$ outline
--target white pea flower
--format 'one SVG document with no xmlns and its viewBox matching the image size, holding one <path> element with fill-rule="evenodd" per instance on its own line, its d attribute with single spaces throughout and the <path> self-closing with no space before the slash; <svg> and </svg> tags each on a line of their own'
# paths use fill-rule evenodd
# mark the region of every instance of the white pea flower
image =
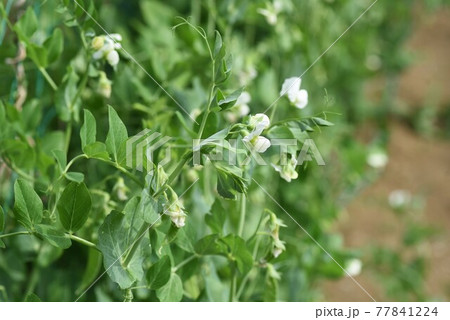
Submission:
<svg viewBox="0 0 450 320">
<path fill-rule="evenodd" d="M 112 33 L 114 34 L 109 34 L 109 36 L 107 36 L 115 41 L 120 42 L 122 41 L 122 37 L 121 35 L 117 33 Z"/>
<path fill-rule="evenodd" d="M 257 74 L 258 74 L 256 69 L 252 66 L 239 73 L 238 78 L 239 76 L 239 82 L 241 86 L 245 86 L 255 78 L 256 78 Z"/>
<path fill-rule="evenodd" d="M 282 4 L 280 0 L 276 0 L 272 3 L 268 3 L 266 4 L 266 8 L 259 8 L 258 7 L 257 12 L 262 15 L 265 16 L 267 23 L 271 25 L 276 25 L 278 19 L 277 15 L 281 12 L 282 8 Z"/>
<path fill-rule="evenodd" d="M 251 95 L 247 92 L 245 91 L 241 93 L 236 102 L 235 107 L 237 107 L 239 115 L 240 116 L 242 117 L 247 115 L 250 111 L 250 106 L 249 108 L 248 104 L 251 100 Z"/>
<path fill-rule="evenodd" d="M 277 14 L 274 10 L 268 9 L 258 8 L 257 12 L 262 15 L 265 16 L 267 23 L 271 25 L 275 25 L 277 22 Z"/>
<path fill-rule="evenodd" d="M 269 277 L 273 278 L 274 279 L 279 280 L 281 279 L 281 275 L 280 274 L 275 268 L 272 264 L 268 263 L 266 264 L 267 268 Z"/>
<path fill-rule="evenodd" d="M 109 64 L 114 67 L 115 66 L 118 64 L 119 60 L 119 56 L 117 52 L 118 51 L 112 50 L 107 54 L 106 58 Z"/>
<path fill-rule="evenodd" d="M 259 135 L 266 129 L 270 126 L 270 120 L 268 116 L 266 114 L 262 113 L 258 113 L 253 116 L 251 116 L 249 120 L 249 124 L 253 129 L 253 131 L 257 134 L 255 135 Z"/>
<path fill-rule="evenodd" d="M 272 250 L 272 253 L 275 258 L 277 258 L 282 252 L 286 250 L 285 246 L 283 241 L 282 241 L 277 238 L 275 239 L 274 240 L 274 246 Z"/>
<path fill-rule="evenodd" d="M 120 34 L 111 34 L 107 36 L 104 35 L 95 37 L 92 41 L 91 45 L 94 50 L 96 50 L 93 54 L 93 58 L 96 60 L 106 59 L 109 64 L 114 67 L 118 64 L 119 60 L 119 55 L 116 50 L 120 49 L 121 47 L 120 41 L 122 41 L 122 38 Z"/>
<path fill-rule="evenodd" d="M 184 212 L 184 208 L 182 204 L 179 200 L 177 200 L 173 203 L 168 205 L 166 205 L 164 213 L 170 217 L 173 223 L 179 228 L 183 227 L 185 224 L 186 215 Z"/>
<path fill-rule="evenodd" d="M 347 261 L 345 270 L 346 270 L 348 275 L 352 277 L 360 274 L 362 269 L 362 264 L 361 260 L 355 258 L 348 261 Z"/>
<path fill-rule="evenodd" d="M 297 77 L 286 78 L 283 84 L 280 92 L 280 96 L 287 95 L 288 98 L 293 105 L 300 109 L 305 108 L 308 103 L 308 94 L 306 90 L 300 89 L 301 85 L 301 78 Z"/>
<path fill-rule="evenodd" d="M 388 157 L 384 152 L 380 151 L 377 151 L 370 153 L 367 158 L 367 164 L 376 169 L 380 169 L 385 167 L 387 165 L 388 161 Z"/>
<path fill-rule="evenodd" d="M 288 182 L 292 182 L 290 181 L 298 178 L 298 174 L 296 170 L 295 170 L 297 165 L 297 161 L 294 156 L 293 158 L 289 159 L 287 164 L 285 165 L 278 165 L 272 164 L 273 168 L 274 167 L 275 171 L 279 172 L 281 178 L 282 178 Z"/>
<path fill-rule="evenodd" d="M 113 188 L 113 190 L 116 194 L 117 198 L 121 201 L 125 201 L 129 199 L 128 198 L 127 194 L 129 191 L 128 187 L 125 184 L 123 178 L 118 178 L 117 182 L 116 183 Z"/>
<path fill-rule="evenodd" d="M 97 36 L 93 38 L 92 42 L 92 46 L 94 50 L 99 50 L 103 47 L 104 43 L 104 37 L 100 36 Z"/>
<path fill-rule="evenodd" d="M 255 148 L 253 149 L 259 153 L 264 153 L 271 145 L 271 144 L 270 140 L 262 136 L 258 136 L 255 140 L 251 142 Z"/>
<path fill-rule="evenodd" d="M 403 208 L 411 202 L 412 197 L 410 192 L 406 190 L 394 190 L 389 194 L 388 201 L 391 207 L 395 209 L 399 209 Z"/>
<path fill-rule="evenodd" d="M 250 134 L 244 137 L 243 141 L 251 145 L 252 149 L 259 153 L 264 153 L 271 145 L 271 144 L 270 140 L 262 136 L 256 135 L 258 136 L 253 136 L 251 132 Z"/>
<path fill-rule="evenodd" d="M 251 95 L 247 92 L 245 91 L 241 93 L 241 94 L 236 101 L 236 104 L 227 112 L 225 114 L 226 119 L 231 123 L 235 123 L 238 119 L 243 117 L 249 114 L 250 110 L 250 108 L 248 104 L 251 100 Z"/>
<path fill-rule="evenodd" d="M 270 126 L 270 120 L 268 116 L 262 113 L 260 113 L 250 117 L 249 122 L 249 127 L 253 130 L 245 136 L 244 135 L 243 142 L 251 145 L 254 150 L 260 153 L 264 152 L 271 146 L 270 140 L 264 137 L 260 136 L 262 132 Z"/>
</svg>

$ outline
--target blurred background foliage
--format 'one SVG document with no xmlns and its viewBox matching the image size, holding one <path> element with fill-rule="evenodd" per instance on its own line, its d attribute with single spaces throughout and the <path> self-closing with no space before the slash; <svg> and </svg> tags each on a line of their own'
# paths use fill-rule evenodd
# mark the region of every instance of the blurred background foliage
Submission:
<svg viewBox="0 0 450 320">
<path fill-rule="evenodd" d="M 312 135 L 327 164 L 322 168 L 311 162 L 300 169 L 299 178 L 290 184 L 278 178 L 271 167 L 261 168 L 255 175 L 256 181 L 265 181 L 268 192 L 342 265 L 354 258 L 359 258 L 377 270 L 391 299 L 412 300 L 428 300 L 423 288 L 424 262 L 414 249 L 413 256 L 402 257 L 406 247 L 419 246 L 434 232 L 414 224 L 404 236 L 404 248 L 372 248 L 372 253 L 346 249 L 341 234 L 332 229 L 342 210 L 365 187 L 376 181 L 381 171 L 367 164 L 367 155 L 375 151 L 385 153 L 389 136 L 388 123 L 392 117 L 405 117 L 420 131 L 427 130 L 427 110 L 417 114 L 403 114 L 391 106 L 396 94 L 398 76 L 413 60 L 403 47 L 412 30 L 414 12 L 438 10 L 449 1 L 379 1 L 336 43 L 322 56 L 323 52 L 367 9 L 372 1 L 328 0 L 279 0 L 281 7 L 274 22 L 259 13 L 261 8 L 273 8 L 274 2 L 241 0 L 92 1 L 76 0 L 93 15 L 108 32 L 122 34 L 122 45 L 133 58 L 121 50 L 121 60 L 116 71 L 108 67 L 105 72 L 113 84 L 110 98 L 102 97 L 97 91 L 97 78 L 89 77 L 77 108 L 87 108 L 95 114 L 100 135 L 107 131 L 107 104 L 113 105 L 127 126 L 130 136 L 148 127 L 171 137 L 184 136 L 177 111 L 191 127 L 189 119 L 150 77 L 155 78 L 191 115 L 204 108 L 210 83 L 208 54 L 201 38 L 191 29 L 183 26 L 173 29 L 184 18 L 204 28 L 209 38 L 214 39 L 215 29 L 220 32 L 233 62 L 232 76 L 224 85 L 231 91 L 244 86 L 251 96 L 251 114 L 263 112 L 277 99 L 284 78 L 302 75 L 302 88 L 309 90 L 309 105 L 300 112 L 287 107 L 286 101 L 279 101 L 273 121 L 294 115 L 309 116 L 325 111 L 336 113 L 329 116 L 336 126 Z M 53 146 L 65 146 L 65 121 L 58 96 L 66 94 L 72 79 L 79 84 L 87 63 L 82 41 L 93 34 L 104 34 L 101 28 L 80 11 L 73 1 L 25 1 L 19 6 L 8 0 L 2 0 L 4 11 L 14 23 L 29 5 L 39 20 L 38 31 L 33 36 L 37 42 L 45 40 L 57 27 L 63 31 L 64 47 L 61 58 L 49 62 L 47 70 L 56 83 L 63 83 L 55 94 L 31 59 L 23 61 L 27 97 L 20 115 L 9 115 L 22 121 L 23 139 L 14 146 L 1 145 L 0 152 L 11 152 L 22 169 L 39 168 L 43 173 L 51 169 L 48 154 Z M 320 283 L 325 279 L 337 279 L 345 276 L 341 268 L 265 195 L 257 185 L 252 184 L 249 191 L 248 218 L 244 238 L 250 235 L 265 207 L 273 210 L 286 224 L 279 235 L 286 243 L 286 252 L 272 262 L 281 277 L 272 283 L 264 273 L 250 273 L 250 284 L 242 293 L 241 300 L 269 300 L 312 301 L 323 298 Z M 83 276 L 89 251 L 75 244 L 69 251 L 55 250 L 31 237 L 18 237 L 8 242 L 9 250 L 0 250 L 0 299 L 21 300 L 24 292 L 34 291 L 45 301 L 73 300 L 81 282 L 93 281 L 87 273 Z M 226 270 L 204 261 L 203 267 L 196 263 L 192 268 L 202 268 L 207 288 L 188 272 L 182 276 L 186 300 L 221 300 L 227 298 L 221 278 Z M 4 62 L 18 55 L 17 39 L 3 19 L 0 25 L 0 98 L 6 104 L 15 104 L 18 81 L 14 68 Z M 201 236 L 208 227 L 203 222 L 204 213 L 210 212 L 215 196 L 209 185 L 197 185 L 185 201 L 191 223 L 185 227 Z M 87 300 L 107 301 L 121 299 L 122 294 L 105 276 L 86 296 Z M 0 182 L 0 202 L 8 214 L 13 204 L 12 187 L 17 174 L 3 171 Z M 112 182 L 99 183 L 93 205 L 105 212 L 114 198 Z M 97 182 L 110 173 L 108 169 L 84 162 L 80 168 L 89 182 Z M 379 99 L 368 99 L 365 88 L 367 82 L 377 76 L 385 79 Z M 234 202 L 221 201 L 232 222 L 239 219 Z M 68 147 L 69 157 L 77 155 L 79 142 L 75 133 Z M 156 300 L 153 293 L 137 290 L 134 299 Z M 370 139 L 360 139 L 359 132 L 365 126 L 370 127 Z M 215 125 L 221 129 L 228 121 L 222 117 Z M 30 136 L 37 141 L 38 149 L 26 141 Z M 79 118 L 74 118 L 74 133 L 81 125 Z M 183 184 L 187 185 L 191 171 L 186 170 Z M 440 130 L 448 135 L 449 120 Z M 93 265 L 91 271 L 98 273 L 100 266 Z M 84 22 L 77 28 L 74 18 Z M 45 185 L 46 177 L 37 182 Z"/>
</svg>

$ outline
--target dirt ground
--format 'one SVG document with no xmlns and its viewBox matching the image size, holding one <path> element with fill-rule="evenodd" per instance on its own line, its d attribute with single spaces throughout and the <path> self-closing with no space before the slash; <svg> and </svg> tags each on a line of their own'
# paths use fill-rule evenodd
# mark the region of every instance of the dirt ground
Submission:
<svg viewBox="0 0 450 320">
<path fill-rule="evenodd" d="M 434 226 L 440 231 L 437 236 L 420 248 L 422 254 L 427 257 L 427 274 L 425 285 L 427 296 L 434 300 L 450 300 L 450 141 L 420 136 L 404 123 L 392 121 L 390 125 L 389 162 L 377 182 L 363 191 L 349 206 L 340 219 L 337 229 L 343 233 L 346 246 L 352 248 L 366 248 L 376 245 L 382 245 L 391 248 L 399 246 L 404 228 L 402 221 L 390 208 L 387 200 L 391 191 L 398 189 L 409 190 L 413 196 L 424 199 L 424 206 L 421 214 L 424 224 Z M 401 76 L 398 91 L 398 100 L 393 102 L 409 108 L 422 108 L 432 98 L 434 103 L 441 108 L 449 107 L 450 100 L 450 10 L 441 10 L 435 14 L 418 19 L 413 34 L 406 47 L 415 57 L 415 62 Z M 370 301 L 369 297 L 348 277 L 337 281 L 329 281 L 324 284 L 324 301 Z M 389 300 L 374 272 L 363 268 L 362 273 L 355 278 L 376 300 Z"/>
</svg>

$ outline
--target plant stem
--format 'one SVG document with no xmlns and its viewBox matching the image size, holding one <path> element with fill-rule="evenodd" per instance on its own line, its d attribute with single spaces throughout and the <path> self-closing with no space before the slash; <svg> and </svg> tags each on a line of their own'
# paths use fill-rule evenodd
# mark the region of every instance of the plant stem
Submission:
<svg viewBox="0 0 450 320">
<path fill-rule="evenodd" d="M 63 174 L 67 173 L 70 168 L 73 164 L 74 163 L 78 160 L 83 158 L 87 158 L 88 157 L 84 154 L 80 154 L 82 155 L 79 155 L 75 157 L 67 164 Z"/>
<path fill-rule="evenodd" d="M 172 183 L 181 172 L 184 166 L 192 157 L 192 152 L 188 150 L 182 157 L 175 168 L 172 172 L 167 180 L 161 187 L 152 197 L 156 198 L 163 192 L 164 192 L 167 187 L 168 186 Z"/>
<path fill-rule="evenodd" d="M 215 87 L 214 80 L 213 78 L 213 84 L 212 84 L 208 99 L 208 103 L 207 108 L 204 113 L 202 119 L 198 134 L 198 139 L 201 139 L 203 134 L 204 129 L 206 124 L 206 121 L 209 115 L 210 111 L 210 107 L 212 103 L 214 92 Z M 213 63 L 213 69 L 214 67 L 214 61 Z"/>
<path fill-rule="evenodd" d="M 238 236 L 241 237 L 242 237 L 243 232 L 244 228 L 246 212 L 246 197 L 244 193 L 242 193 L 240 197 L 240 219 L 239 223 Z"/>
<path fill-rule="evenodd" d="M 43 75 L 47 81 L 54 91 L 56 91 L 58 88 L 54 81 L 53 80 L 47 72 L 44 67 L 39 66 L 38 69 Z"/>
<path fill-rule="evenodd" d="M 32 233 L 28 231 L 18 231 L 20 232 L 15 232 L 7 234 L 0 235 L 0 238 L 4 238 L 12 236 L 21 235 L 29 235 Z"/>
<path fill-rule="evenodd" d="M 94 248 L 98 250 L 97 246 L 93 243 L 87 240 L 80 237 L 76 236 L 70 233 L 69 238 L 73 240 L 89 247 L 90 247 Z"/>
<path fill-rule="evenodd" d="M 237 279 L 236 268 L 237 267 L 233 266 L 232 274 L 232 278 L 231 283 L 229 297 L 229 302 L 234 302 L 235 300 L 235 294 Z"/>
<path fill-rule="evenodd" d="M 145 185 L 137 178 L 134 175 L 124 168 L 117 163 L 112 161 L 98 158 L 92 158 L 108 164 L 114 167 L 126 175 L 131 179 L 137 184 L 141 187 L 144 188 Z"/>
</svg>

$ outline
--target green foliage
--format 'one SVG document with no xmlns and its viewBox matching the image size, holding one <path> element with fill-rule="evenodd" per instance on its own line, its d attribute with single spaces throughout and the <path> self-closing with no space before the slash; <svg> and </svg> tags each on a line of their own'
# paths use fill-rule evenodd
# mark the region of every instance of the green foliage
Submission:
<svg viewBox="0 0 450 320">
<path fill-rule="evenodd" d="M 57 205 L 60 221 L 65 230 L 72 232 L 79 230 L 85 223 L 89 215 L 92 203 L 89 191 L 84 183 L 72 182 L 67 185 L 67 186 L 62 193 Z"/>
<path fill-rule="evenodd" d="M 318 61 L 314 61 L 344 31 L 365 8 L 355 1 L 283 1 L 274 26 L 260 13 L 265 3 L 244 0 L 212 4 L 178 1 L 112 1 L 107 7 L 90 0 L 43 1 L 38 7 L 31 5 L 15 10 L 24 14 L 17 18 L 0 4 L 0 12 L 7 29 L 0 31 L 0 68 L 4 85 L 0 89 L 0 300 L 27 301 L 118 301 L 122 300 L 153 301 L 310 301 L 318 298 L 317 285 L 322 279 L 344 277 L 343 270 L 285 215 L 285 210 L 342 265 L 352 256 L 332 227 L 344 203 L 353 197 L 363 184 L 373 181 L 366 163 L 367 148 L 354 140 L 355 128 L 369 120 L 383 125 L 387 111 L 374 116 L 370 103 L 362 96 L 364 82 L 378 73 L 394 76 L 408 63 L 401 48 L 410 26 L 413 3 L 388 2 L 373 7 L 351 31 L 352 38 L 343 38 Z M 287 97 L 278 95 L 284 79 L 303 74 L 302 89 L 307 88 L 310 100 L 304 109 L 297 109 Z M 420 289 L 412 278 L 422 276 L 422 261 L 414 261 L 404 269 L 395 267 L 395 275 L 405 273 L 396 291 L 413 289 L 418 298 Z M 142 152 L 142 160 L 127 153 L 127 143 L 144 130 L 159 137 L 145 143 L 146 136 L 133 145 L 154 147 L 163 136 L 172 138 L 151 152 Z M 312 150 L 305 151 L 313 160 L 293 165 L 309 138 L 314 140 L 328 165 L 316 166 Z M 264 151 L 257 139 L 293 139 L 284 158 L 278 152 L 281 147 L 273 144 Z M 430 234 L 429 230 L 414 227 L 404 237 L 405 245 L 416 245 L 416 240 Z M 120 32 L 122 51 L 93 20 L 92 16 L 115 38 Z M 394 254 L 376 255 L 382 264 L 393 265 Z M 260 124 L 254 115 L 266 112 L 271 122 Z M 128 159 L 146 162 L 142 169 L 128 166 Z M 19 55 L 22 45 L 27 53 L 14 63 L 4 64 Z M 381 62 L 375 69 L 365 64 L 370 59 Z M 291 183 L 286 181 L 286 171 L 291 175 Z"/>
<path fill-rule="evenodd" d="M 42 219 L 43 213 L 43 204 L 40 198 L 31 185 L 27 181 L 19 179 L 15 182 L 14 187 L 15 200 L 14 205 L 14 213 L 16 217 L 17 221 L 30 231 L 34 230 L 35 225 L 40 223 Z"/>
</svg>

